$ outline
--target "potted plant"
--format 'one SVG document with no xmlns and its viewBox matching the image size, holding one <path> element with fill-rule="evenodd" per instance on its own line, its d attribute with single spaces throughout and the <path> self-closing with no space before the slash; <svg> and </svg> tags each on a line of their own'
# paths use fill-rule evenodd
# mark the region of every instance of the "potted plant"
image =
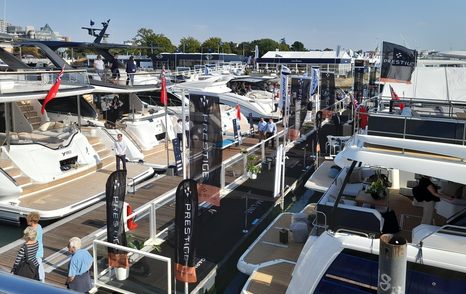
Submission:
<svg viewBox="0 0 466 294">
<path fill-rule="evenodd" d="M 256 165 L 257 157 L 258 156 L 253 155 L 249 155 L 247 159 L 247 165 L 246 169 L 247 171 L 247 175 L 252 179 L 256 179 L 258 174 L 261 173 L 261 167 Z"/>
</svg>

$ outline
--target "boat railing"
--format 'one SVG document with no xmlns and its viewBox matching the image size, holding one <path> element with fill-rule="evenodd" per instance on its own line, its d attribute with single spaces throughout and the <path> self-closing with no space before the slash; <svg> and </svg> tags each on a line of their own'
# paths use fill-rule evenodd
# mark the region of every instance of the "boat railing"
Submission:
<svg viewBox="0 0 466 294">
<path fill-rule="evenodd" d="M 5 72 L 0 72 L 0 96 L 3 94 L 22 93 L 27 92 L 48 91 L 56 81 L 58 75 L 61 71 L 55 70 L 50 71 L 34 70 L 29 71 Z M 73 69 L 65 71 L 61 79 L 60 90 L 71 89 L 75 89 L 85 87 L 89 87 L 89 79 L 85 70 L 76 70 Z"/>
<path fill-rule="evenodd" d="M 367 133 L 370 135 L 375 135 L 408 139 L 431 141 L 460 145 L 466 145 L 466 121 L 462 120 L 451 119 L 432 117 L 410 117 L 386 113 L 368 113 L 368 120 Z"/>
<path fill-rule="evenodd" d="M 149 251 L 131 248 L 115 244 L 100 240 L 94 240 L 92 248 L 93 252 L 94 283 L 96 287 L 102 287 L 118 293 L 134 293 L 135 290 L 144 288 L 145 292 L 160 293 L 172 293 L 172 263 L 171 258 L 153 253 L 156 249 Z M 150 270 L 153 266 L 157 267 L 166 268 L 166 275 L 164 279 L 159 276 L 159 279 L 143 279 L 144 275 L 150 274 Z M 127 279 L 129 275 L 141 275 L 135 279 L 139 281 L 137 284 L 117 282 L 118 280 Z M 118 252 L 115 256 L 115 266 L 111 268 L 108 264 L 111 257 L 107 258 L 107 254 L 111 251 Z M 159 273 L 162 277 L 165 274 Z M 128 268 L 126 263 L 130 263 Z M 117 279 L 116 284 L 113 280 Z"/>
</svg>

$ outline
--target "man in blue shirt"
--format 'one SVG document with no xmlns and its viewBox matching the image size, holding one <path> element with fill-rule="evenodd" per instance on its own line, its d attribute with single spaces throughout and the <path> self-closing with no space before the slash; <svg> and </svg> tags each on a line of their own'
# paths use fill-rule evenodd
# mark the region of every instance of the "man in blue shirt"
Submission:
<svg viewBox="0 0 466 294">
<path fill-rule="evenodd" d="M 265 137 L 266 132 L 267 124 L 264 120 L 264 118 L 260 118 L 258 125 L 259 142 L 266 138 Z"/>
<path fill-rule="evenodd" d="M 69 268 L 67 282 L 68 288 L 75 291 L 83 293 L 89 292 L 92 288 L 92 284 L 89 272 L 93 262 L 93 258 L 86 249 L 81 249 L 81 241 L 78 237 L 74 237 L 69 240 L 68 250 L 72 255 L 69 264 Z"/>
<path fill-rule="evenodd" d="M 270 118 L 269 121 L 266 126 L 266 137 L 267 139 L 275 135 L 277 130 L 276 125 L 273 120 L 274 119 Z M 272 148 L 274 148 L 275 141 L 274 139 L 270 139 Z M 268 140 L 265 144 L 266 148 L 267 147 L 269 142 Z"/>
</svg>

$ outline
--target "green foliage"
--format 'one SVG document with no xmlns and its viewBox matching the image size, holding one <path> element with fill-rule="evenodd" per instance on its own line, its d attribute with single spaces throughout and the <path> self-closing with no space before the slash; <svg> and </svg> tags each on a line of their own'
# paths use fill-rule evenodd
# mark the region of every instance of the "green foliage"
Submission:
<svg viewBox="0 0 466 294">
<path fill-rule="evenodd" d="M 157 53 L 164 52 L 172 53 L 175 52 L 176 47 L 172 44 L 169 38 L 162 34 L 156 34 L 152 29 L 142 28 L 138 30 L 137 35 L 133 39 L 137 45 L 149 47 L 149 48 L 143 50 L 143 54 L 149 55 L 153 52 Z"/>
<path fill-rule="evenodd" d="M 200 52 L 200 48 L 201 46 L 200 42 L 196 39 L 192 37 L 185 37 L 181 38 L 178 48 L 180 52 L 189 53 L 195 53 Z"/>
<path fill-rule="evenodd" d="M 246 165 L 247 172 L 249 172 L 252 174 L 257 174 L 261 173 L 261 165 L 257 166 L 258 157 L 254 155 L 249 155 L 247 158 L 247 167 Z"/>
<path fill-rule="evenodd" d="M 220 49 L 220 45 L 222 41 L 221 38 L 217 37 L 212 37 L 203 42 L 202 47 L 202 51 L 205 53 L 209 52 L 214 53 L 218 52 Z"/>
<path fill-rule="evenodd" d="M 307 49 L 305 48 L 303 43 L 298 41 L 295 41 L 291 46 L 291 50 L 294 51 L 307 51 Z"/>
<path fill-rule="evenodd" d="M 267 52 L 270 51 L 274 51 L 277 49 L 279 49 L 279 43 L 271 39 L 265 38 L 267 39 L 261 39 L 252 41 L 251 44 L 251 51 L 254 50 L 255 46 L 257 45 L 259 49 L 260 55 L 261 56 Z"/>
</svg>

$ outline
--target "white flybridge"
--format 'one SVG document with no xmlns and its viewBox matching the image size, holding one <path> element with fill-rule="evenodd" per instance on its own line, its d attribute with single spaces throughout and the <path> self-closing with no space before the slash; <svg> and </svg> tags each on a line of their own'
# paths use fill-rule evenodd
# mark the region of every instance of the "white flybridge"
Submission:
<svg viewBox="0 0 466 294">
<path fill-rule="evenodd" d="M 114 156 L 112 151 L 106 147 L 98 137 L 80 131 L 78 125 L 71 123 L 50 122 L 47 114 L 40 115 L 41 104 L 36 99 L 43 99 L 56 79 L 58 71 L 39 71 L 30 70 L 0 73 L 0 85 L 2 89 L 0 97 L 2 120 L 0 138 L 1 142 L 0 153 L 0 220 L 18 224 L 20 217 L 32 211 L 39 211 L 42 219 L 52 219 L 59 218 L 79 210 L 103 198 L 108 171 L 114 169 Z M 79 97 L 93 92 L 88 82 L 86 72 L 81 70 L 66 70 L 62 78 L 59 92 L 53 101 L 57 101 L 65 97 Z M 135 179 L 130 183 L 133 185 L 153 174 L 153 169 L 139 165 L 128 164 L 128 177 Z"/>
<path fill-rule="evenodd" d="M 333 161 L 342 168 L 335 178 L 319 181 L 330 185 L 318 202 L 305 208 L 302 215 L 281 214 L 238 260 L 238 269 L 250 276 L 241 293 L 269 293 L 273 290 L 282 293 L 363 293 L 375 291 L 378 285 L 378 272 L 379 235 L 391 229 L 387 211 L 394 211 L 399 227 L 393 228 L 408 241 L 407 250 L 408 266 L 406 284 L 407 293 L 423 293 L 427 291 L 442 293 L 452 291 L 462 293 L 466 286 L 464 278 L 466 271 L 466 163 L 466 121 L 458 119 L 454 113 L 441 117 L 422 111 L 424 106 L 430 107 L 431 103 L 416 102 L 417 116 L 403 116 L 395 112 L 369 112 L 367 128 L 354 135 Z M 421 175 L 430 176 L 442 193 L 453 197 L 442 197 L 439 202 L 416 201 L 413 197 L 412 188 L 416 186 Z M 307 220 L 309 216 L 312 220 L 310 235 L 303 244 L 293 226 L 301 220 Z M 293 238 L 286 244 L 280 243 L 279 232 L 281 228 L 292 229 Z M 384 179 L 385 174 L 387 181 L 381 180 L 385 188 L 372 196 L 369 192 L 376 179 Z"/>
</svg>

